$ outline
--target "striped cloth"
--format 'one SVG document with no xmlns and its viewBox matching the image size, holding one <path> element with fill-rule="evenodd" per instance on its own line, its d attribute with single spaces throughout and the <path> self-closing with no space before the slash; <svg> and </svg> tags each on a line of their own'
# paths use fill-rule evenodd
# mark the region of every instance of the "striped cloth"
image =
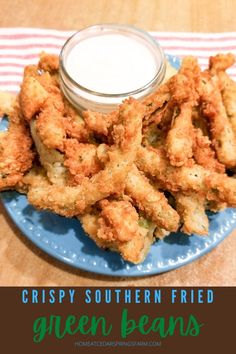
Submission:
<svg viewBox="0 0 236 354">
<path fill-rule="evenodd" d="M 50 53 L 59 54 L 61 48 L 66 39 L 74 33 L 74 31 L 65 31 L 31 28 L 0 28 L 0 90 L 4 91 L 17 92 L 22 79 L 24 65 L 37 63 L 39 53 L 43 51 Z M 203 69 L 207 67 L 208 57 L 216 54 L 220 52 L 223 53 L 231 52 L 236 55 L 236 32 L 226 33 L 205 33 L 161 32 L 149 32 L 159 41 L 165 52 L 181 58 L 187 55 L 193 55 L 199 58 L 199 63 Z M 236 65 L 227 71 L 236 81 Z"/>
</svg>

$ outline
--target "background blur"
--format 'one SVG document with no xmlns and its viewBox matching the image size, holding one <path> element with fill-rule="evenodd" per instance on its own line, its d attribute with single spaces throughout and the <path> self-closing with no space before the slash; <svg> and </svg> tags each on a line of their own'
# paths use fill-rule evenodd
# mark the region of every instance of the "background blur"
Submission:
<svg viewBox="0 0 236 354">
<path fill-rule="evenodd" d="M 96 23 L 107 22 L 129 23 L 147 30 L 158 31 L 186 31 L 209 32 L 232 31 L 236 30 L 236 0 L 145 0 L 32 0 L 0 0 L 0 27 L 15 27 L 19 26 L 34 27 L 42 27 L 64 29 L 79 29 L 85 26 Z"/>
</svg>

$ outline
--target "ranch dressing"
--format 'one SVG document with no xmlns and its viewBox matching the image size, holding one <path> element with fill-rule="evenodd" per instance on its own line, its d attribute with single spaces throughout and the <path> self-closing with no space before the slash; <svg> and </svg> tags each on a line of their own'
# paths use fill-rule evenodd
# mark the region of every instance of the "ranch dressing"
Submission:
<svg viewBox="0 0 236 354">
<path fill-rule="evenodd" d="M 121 94 L 139 89 L 147 84 L 153 79 L 160 64 L 155 58 L 154 53 L 141 41 L 136 38 L 114 33 L 109 33 L 104 35 L 88 38 L 76 44 L 69 53 L 66 61 L 66 65 L 68 73 L 76 82 L 88 89 L 96 92 L 108 94 Z"/>
<path fill-rule="evenodd" d="M 163 52 L 158 43 L 147 33 L 134 27 L 124 25 L 112 24 L 98 25 L 88 27 L 78 32 L 70 38 L 63 47 L 60 56 L 60 70 L 59 70 L 61 89 L 67 98 L 80 112 L 88 109 L 105 113 L 114 110 L 126 98 L 130 96 L 140 99 L 151 93 L 163 80 L 165 73 L 166 64 Z"/>
</svg>

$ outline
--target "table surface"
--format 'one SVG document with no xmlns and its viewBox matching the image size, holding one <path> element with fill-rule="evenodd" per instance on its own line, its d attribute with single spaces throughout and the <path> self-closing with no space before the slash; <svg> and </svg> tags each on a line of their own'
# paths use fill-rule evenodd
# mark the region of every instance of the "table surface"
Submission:
<svg viewBox="0 0 236 354">
<path fill-rule="evenodd" d="M 0 27 L 39 27 L 63 29 L 68 30 L 81 28 L 96 23 L 114 22 L 131 24 L 147 30 L 158 31 L 180 31 L 211 32 L 236 31 L 235 0 L 219 0 L 215 1 L 193 0 L 82 0 L 75 1 L 71 0 L 14 0 L 8 1 L 0 0 Z M 99 286 L 210 286 L 229 286 L 236 285 L 236 230 L 215 249 L 191 264 L 165 274 L 140 278 L 116 278 L 100 276 L 74 269 L 55 260 L 38 249 L 22 235 L 10 220 L 0 203 L 0 285 L 31 286 L 86 286 L 90 285 Z"/>
</svg>

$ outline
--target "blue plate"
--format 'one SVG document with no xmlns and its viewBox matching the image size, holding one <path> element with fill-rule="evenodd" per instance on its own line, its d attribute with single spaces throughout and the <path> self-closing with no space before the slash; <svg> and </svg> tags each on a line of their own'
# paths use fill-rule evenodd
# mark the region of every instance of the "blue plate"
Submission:
<svg viewBox="0 0 236 354">
<path fill-rule="evenodd" d="M 209 214 L 210 222 L 209 236 L 205 237 L 194 235 L 188 236 L 180 232 L 174 233 L 162 240 L 158 241 L 152 245 L 149 253 L 146 259 L 142 264 L 136 265 L 126 262 L 115 252 L 101 250 L 95 244 L 84 232 L 78 220 L 76 219 L 69 219 L 47 212 L 40 212 L 33 208 L 28 202 L 26 197 L 15 192 L 2 192 L 1 198 L 4 205 L 11 218 L 25 236 L 40 248 L 52 256 L 77 268 L 92 272 L 109 275 L 124 276 L 143 276 L 149 274 L 155 274 L 165 272 L 176 268 L 193 261 L 204 254 L 209 251 L 225 238 L 236 226 L 236 209 L 226 209 L 225 211 L 215 214 Z"/>
<path fill-rule="evenodd" d="M 95 243 L 86 236 L 78 220 L 76 219 L 69 219 L 47 212 L 40 212 L 33 208 L 28 202 L 25 196 L 14 192 L 2 192 L 1 195 L 2 202 L 14 223 L 16 224 L 23 234 L 37 246 L 55 258 L 72 266 L 77 268 L 96 273 L 117 276 L 142 276 L 161 273 L 171 270 L 193 261 L 208 252 L 230 234 L 236 226 L 236 209 L 227 209 L 217 214 L 209 213 L 210 222 L 209 235 L 205 237 L 194 235 L 188 236 L 180 232 L 172 234 L 163 240 L 158 241 L 152 245 L 149 253 L 146 259 L 142 264 L 134 265 L 123 260 L 117 253 L 109 251 L 105 251 L 98 248 Z M 167 56 L 172 65 L 178 68 L 179 64 L 178 58 Z M 6 130 L 6 122 L 1 123 L 1 130 Z"/>
</svg>

